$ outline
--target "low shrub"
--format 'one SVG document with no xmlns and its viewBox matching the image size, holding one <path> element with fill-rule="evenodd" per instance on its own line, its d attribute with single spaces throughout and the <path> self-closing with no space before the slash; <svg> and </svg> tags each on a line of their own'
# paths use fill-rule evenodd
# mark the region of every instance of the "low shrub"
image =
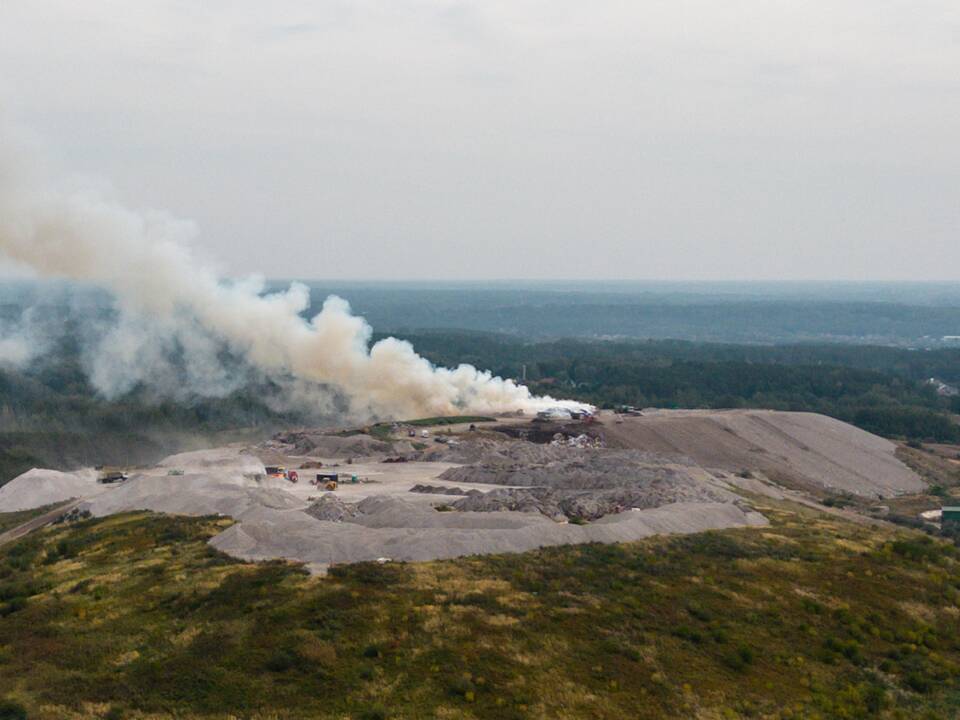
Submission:
<svg viewBox="0 0 960 720">
<path fill-rule="evenodd" d="M 28 716 L 26 709 L 21 704 L 8 699 L 0 700 L 0 720 L 27 720 Z"/>
</svg>

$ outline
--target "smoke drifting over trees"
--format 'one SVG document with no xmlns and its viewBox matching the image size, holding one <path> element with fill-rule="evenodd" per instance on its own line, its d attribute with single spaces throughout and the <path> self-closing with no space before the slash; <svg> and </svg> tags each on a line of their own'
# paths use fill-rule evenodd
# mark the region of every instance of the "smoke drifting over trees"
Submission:
<svg viewBox="0 0 960 720">
<path fill-rule="evenodd" d="M 133 212 L 95 189 L 57 180 L 32 163 L 29 152 L 7 134 L 0 141 L 0 254 L 8 262 L 40 277 L 66 279 L 105 288 L 115 298 L 115 314 L 108 327 L 100 327 L 87 356 L 91 382 L 108 397 L 118 396 L 141 383 L 166 393 L 189 392 L 204 396 L 221 396 L 232 392 L 252 377 L 267 378 L 289 385 L 302 398 L 307 395 L 312 403 L 338 408 L 353 416 L 407 416 L 465 411 L 484 413 L 521 409 L 530 410 L 556 404 L 554 399 L 533 397 L 526 388 L 465 364 L 452 369 L 434 367 L 406 342 L 389 337 L 370 346 L 372 328 L 339 297 L 329 296 L 319 313 L 307 321 L 301 314 L 309 307 L 309 289 L 296 282 L 283 292 L 266 293 L 263 279 L 223 280 L 190 248 L 196 232 L 192 224 L 158 213 Z M 4 359 L 25 362 L 40 344 L 30 341 L 19 327 L 7 327 L 0 346 Z"/>
</svg>

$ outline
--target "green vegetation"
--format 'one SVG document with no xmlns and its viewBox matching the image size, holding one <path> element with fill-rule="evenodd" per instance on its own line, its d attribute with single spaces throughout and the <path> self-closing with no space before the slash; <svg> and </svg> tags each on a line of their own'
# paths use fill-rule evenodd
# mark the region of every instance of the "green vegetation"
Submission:
<svg viewBox="0 0 960 720">
<path fill-rule="evenodd" d="M 494 417 L 464 415 L 462 416 L 443 416 L 401 421 L 397 421 L 404 425 L 424 427 L 440 426 L 467 423 L 496 422 Z M 362 434 L 367 434 L 379 440 L 388 441 L 392 439 L 393 422 L 379 422 L 363 428 L 353 428 L 340 431 L 335 435 L 346 437 Z"/>
<path fill-rule="evenodd" d="M 44 513 L 53 509 L 58 503 L 37 508 L 14 512 L 0 513 L 0 533 L 5 532 Z"/>
<path fill-rule="evenodd" d="M 403 421 L 403 424 L 421 427 L 437 426 L 459 424 L 489 422 L 494 422 L 495 418 L 480 416 L 463 415 L 461 416 L 448 416 L 434 417 L 410 420 Z"/>
<path fill-rule="evenodd" d="M 230 520 L 133 514 L 51 528 L 0 549 L 0 693 L 14 713 L 21 707 L 33 718 L 175 717 L 184 718 L 583 718 L 955 718 L 960 710 L 960 557 L 953 545 L 914 533 L 896 534 L 779 505 L 766 508 L 772 527 L 653 539 L 635 544 L 573 546 L 520 554 L 414 564 L 361 564 L 333 568 L 328 578 L 312 578 L 295 565 L 234 563 L 204 543 Z"/>
<path fill-rule="evenodd" d="M 379 423 L 370 427 L 367 432 L 369 435 L 379 440 L 386 441 L 390 441 L 391 437 L 391 424 Z"/>
<path fill-rule="evenodd" d="M 687 283 L 577 282 L 568 283 L 446 283 L 430 285 L 415 283 L 311 283 L 314 306 L 306 315 L 319 310 L 321 300 L 331 291 L 349 300 L 377 330 L 395 332 L 404 329 L 435 329 L 504 332 L 516 338 L 549 339 L 575 337 L 677 338 L 716 342 L 775 343 L 810 341 L 865 343 L 871 337 L 879 344 L 928 346 L 944 335 L 956 334 L 960 296 L 956 285 L 896 284 L 869 285 L 859 284 L 820 285 L 785 283 Z"/>
</svg>

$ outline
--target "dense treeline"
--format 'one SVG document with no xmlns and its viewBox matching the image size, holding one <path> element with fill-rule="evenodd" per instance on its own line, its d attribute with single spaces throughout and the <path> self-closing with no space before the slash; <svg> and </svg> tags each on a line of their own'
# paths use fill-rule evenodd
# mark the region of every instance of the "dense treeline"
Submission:
<svg viewBox="0 0 960 720">
<path fill-rule="evenodd" d="M 658 285 L 593 283 L 556 285 L 542 284 L 479 286 L 475 284 L 380 284 L 312 282 L 313 313 L 330 292 L 341 295 L 378 330 L 396 332 L 402 329 L 435 329 L 503 332 L 519 339 L 597 338 L 614 337 L 649 338 L 680 338 L 693 341 L 753 343 L 831 342 L 937 346 L 944 336 L 960 335 L 960 296 L 955 285 L 938 289 L 920 284 L 913 287 L 820 287 L 774 284 L 763 288 L 754 283 L 717 285 L 703 284 Z"/>
<path fill-rule="evenodd" d="M 573 339 L 539 342 L 526 342 L 511 335 L 460 331 L 433 331 L 429 332 L 408 332 L 398 335 L 411 341 L 420 353 L 443 362 L 466 362 L 488 368 L 503 376 L 515 377 L 527 363 L 528 378 L 536 363 L 564 362 L 579 358 L 604 359 L 652 364 L 681 360 L 711 362 L 728 361 L 791 365 L 827 365 L 865 369 L 898 375 L 914 380 L 925 380 L 933 376 L 949 383 L 960 383 L 960 348 L 919 350 L 882 346 L 833 344 L 748 345 L 724 343 L 701 343 L 677 340 L 595 340 Z"/>
<path fill-rule="evenodd" d="M 672 341 L 626 342 L 600 342 L 573 340 L 542 343 L 524 343 L 503 335 L 436 332 L 407 336 L 421 352 L 438 364 L 472 363 L 506 377 L 522 377 L 525 367 L 527 382 L 534 391 L 577 398 L 602 406 L 630 405 L 639 406 L 714 408 L 756 407 L 824 413 L 885 436 L 950 441 L 960 440 L 960 427 L 947 414 L 960 412 L 960 398 L 941 398 L 925 380 L 933 376 L 954 383 L 960 375 L 960 350 L 912 351 L 893 348 L 860 346 L 806 345 L 764 347 L 702 344 Z"/>
</svg>

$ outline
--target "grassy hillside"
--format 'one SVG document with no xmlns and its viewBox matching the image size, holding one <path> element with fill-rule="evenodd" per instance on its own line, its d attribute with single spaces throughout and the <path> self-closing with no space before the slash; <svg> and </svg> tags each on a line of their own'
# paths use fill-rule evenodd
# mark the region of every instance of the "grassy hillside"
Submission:
<svg viewBox="0 0 960 720">
<path fill-rule="evenodd" d="M 771 528 L 715 532 L 622 545 L 556 548 L 531 553 L 416 564 L 362 564 L 335 569 L 327 578 L 312 578 L 291 564 L 239 564 L 209 549 L 204 541 L 231 521 L 134 514 L 55 527 L 0 550 L 0 695 L 35 718 L 572 718 L 955 718 L 960 708 L 960 558 L 953 546 L 918 535 L 899 534 L 782 507 L 767 509 L 774 521 Z"/>
</svg>

